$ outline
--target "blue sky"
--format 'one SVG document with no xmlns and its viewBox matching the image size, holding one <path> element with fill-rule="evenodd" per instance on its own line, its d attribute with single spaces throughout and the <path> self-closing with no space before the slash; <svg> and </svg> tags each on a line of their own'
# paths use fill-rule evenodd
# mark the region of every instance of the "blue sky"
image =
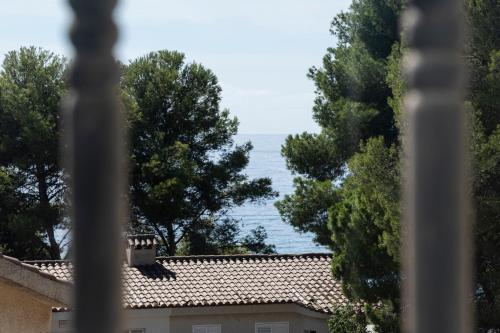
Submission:
<svg viewBox="0 0 500 333">
<path fill-rule="evenodd" d="M 305 77 L 309 66 L 321 64 L 321 59 L 327 48 L 336 42 L 329 32 L 330 22 L 334 15 L 349 6 L 350 0 L 136 0 L 122 0 L 116 14 L 121 31 L 115 54 L 122 60 L 126 61 L 154 50 L 167 49 L 184 52 L 188 60 L 201 63 L 215 72 L 223 88 L 223 107 L 227 107 L 240 121 L 240 132 L 248 134 L 316 132 L 318 128 L 311 118 L 311 109 L 314 97 L 314 85 Z M 72 52 L 65 32 L 71 21 L 71 12 L 64 0 L 1 0 L 0 29 L 2 36 L 0 47 L 0 60 L 7 51 L 29 45 L 36 45 L 70 57 Z"/>
</svg>

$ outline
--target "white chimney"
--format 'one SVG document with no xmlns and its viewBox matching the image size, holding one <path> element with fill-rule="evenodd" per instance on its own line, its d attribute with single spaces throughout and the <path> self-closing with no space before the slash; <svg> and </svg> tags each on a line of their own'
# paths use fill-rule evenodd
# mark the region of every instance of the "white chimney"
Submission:
<svg viewBox="0 0 500 333">
<path fill-rule="evenodd" d="M 127 236 L 126 253 L 127 262 L 129 266 L 140 266 L 151 265 L 155 263 L 156 259 L 156 246 L 157 242 L 153 234 L 142 234 L 140 235 L 133 235 Z"/>
</svg>

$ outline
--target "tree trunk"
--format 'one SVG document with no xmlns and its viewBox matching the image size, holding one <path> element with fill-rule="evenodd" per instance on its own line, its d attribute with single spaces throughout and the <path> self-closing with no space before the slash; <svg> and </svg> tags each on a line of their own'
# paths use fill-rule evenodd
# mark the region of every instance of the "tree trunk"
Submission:
<svg viewBox="0 0 500 333">
<path fill-rule="evenodd" d="M 176 250 L 175 231 L 174 233 L 173 225 L 172 223 L 168 223 L 166 226 L 167 230 L 167 240 L 168 242 L 167 247 L 167 251 L 169 256 L 175 256 Z"/>
<path fill-rule="evenodd" d="M 41 219 L 46 232 L 49 243 L 49 254 L 52 260 L 60 260 L 60 249 L 55 237 L 54 226 L 57 222 L 52 219 L 56 218 L 51 213 L 52 206 L 51 208 L 48 192 L 48 188 L 45 176 L 40 174 L 41 175 L 37 175 L 38 187 L 39 196 L 40 204 Z"/>
<path fill-rule="evenodd" d="M 61 259 L 60 254 L 60 249 L 58 244 L 55 238 L 55 236 L 53 224 L 49 224 L 51 225 L 46 225 L 46 231 L 48 236 L 50 248 L 50 255 L 51 259 L 55 260 L 59 260 Z"/>
</svg>

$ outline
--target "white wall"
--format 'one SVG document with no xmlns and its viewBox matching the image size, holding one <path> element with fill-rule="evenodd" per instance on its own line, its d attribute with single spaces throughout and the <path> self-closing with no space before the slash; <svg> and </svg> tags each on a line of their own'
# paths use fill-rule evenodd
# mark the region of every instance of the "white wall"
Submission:
<svg viewBox="0 0 500 333">
<path fill-rule="evenodd" d="M 275 304 L 273 305 L 246 305 L 224 306 L 213 306 L 186 308 L 160 309 L 147 309 L 125 310 L 124 315 L 124 329 L 146 329 L 146 333 L 192 333 L 192 325 L 217 324 L 221 325 L 222 333 L 255 333 L 255 322 L 288 322 L 290 329 L 289 333 L 302 333 L 306 330 L 314 330 L 318 333 L 328 333 L 327 322 L 328 315 L 312 311 L 294 304 Z M 59 328 L 59 320 L 72 320 L 72 313 L 68 312 L 53 313 L 52 328 L 52 333 L 71 333 L 71 326 L 66 329 Z"/>
<path fill-rule="evenodd" d="M 309 310 L 294 304 L 271 304 L 267 305 L 245 305 L 223 306 L 212 306 L 188 308 L 173 308 L 171 314 L 171 333 L 192 333 L 192 325 L 200 325 L 215 324 L 221 326 L 221 333 L 255 333 L 255 323 L 285 322 L 289 324 L 289 333 L 302 333 L 306 330 L 314 330 L 318 333 L 328 333 L 327 321 L 328 315 Z"/>
<path fill-rule="evenodd" d="M 302 333 L 306 330 L 314 330 L 318 333 L 328 333 L 326 320 L 308 317 L 295 313 L 277 313 L 267 312 L 269 313 L 235 314 L 187 316 L 176 316 L 171 318 L 171 333 L 192 333 L 192 325 L 203 325 L 212 324 L 221 326 L 221 333 L 255 333 L 255 327 L 257 323 L 288 323 L 289 329 L 288 333 Z"/>
<path fill-rule="evenodd" d="M 136 310 L 126 310 L 124 324 L 125 329 L 138 329 L 145 328 L 147 333 L 170 333 L 170 309 L 138 309 Z"/>
<path fill-rule="evenodd" d="M 137 309 L 135 310 L 124 310 L 124 329 L 146 329 L 146 333 L 170 333 L 170 309 Z M 68 320 L 72 322 L 72 312 L 55 312 L 52 317 L 52 333 L 68 333 L 73 331 L 71 327 L 64 329 L 59 327 L 59 320 Z"/>
</svg>

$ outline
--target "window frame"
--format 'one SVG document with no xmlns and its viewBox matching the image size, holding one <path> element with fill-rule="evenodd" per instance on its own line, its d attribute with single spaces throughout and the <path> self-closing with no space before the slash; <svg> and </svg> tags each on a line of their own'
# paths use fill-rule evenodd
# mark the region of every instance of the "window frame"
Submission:
<svg viewBox="0 0 500 333">
<path fill-rule="evenodd" d="M 255 333 L 258 333 L 259 326 L 263 326 L 265 327 L 266 325 L 270 326 L 271 330 L 271 333 L 273 333 L 273 325 L 281 325 L 279 324 L 286 325 L 287 327 L 287 333 L 290 333 L 290 323 L 288 322 L 282 321 L 284 322 L 256 322 L 254 326 L 255 328 Z"/>
<path fill-rule="evenodd" d="M 198 328 L 198 329 L 203 328 L 207 329 L 206 333 L 207 332 L 208 333 L 208 329 L 211 328 L 216 328 L 217 332 L 220 333 L 222 332 L 221 325 L 222 324 L 195 324 L 197 325 L 192 325 L 192 333 L 195 333 L 195 329 Z"/>
</svg>

